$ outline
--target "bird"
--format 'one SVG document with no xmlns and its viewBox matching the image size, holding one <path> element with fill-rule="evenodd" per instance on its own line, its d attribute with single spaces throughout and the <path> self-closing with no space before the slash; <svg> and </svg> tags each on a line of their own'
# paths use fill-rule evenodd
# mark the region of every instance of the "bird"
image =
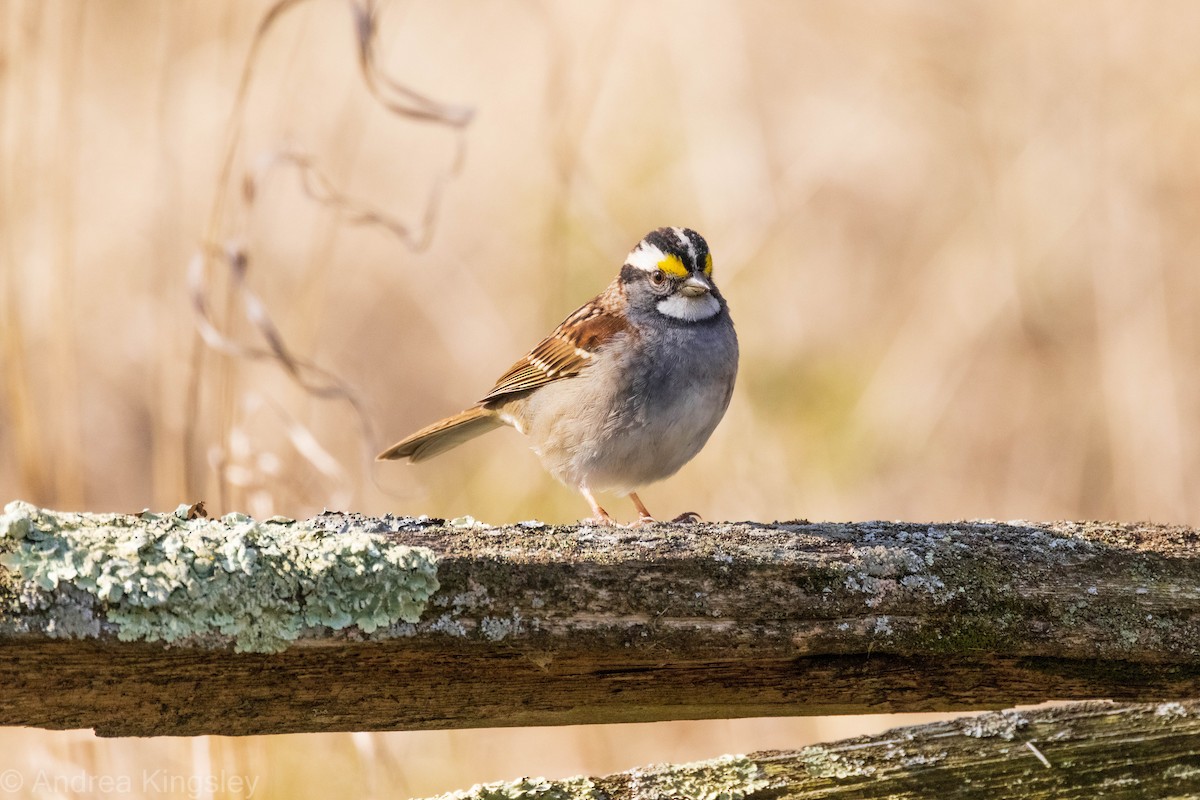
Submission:
<svg viewBox="0 0 1200 800">
<path fill-rule="evenodd" d="M 533 449 L 551 476 L 583 494 L 598 524 L 619 524 L 595 499 L 597 491 L 630 497 L 638 513 L 637 526 L 656 522 L 637 494 L 639 488 L 672 476 L 701 450 L 725 413 L 734 389 L 739 357 L 738 341 L 728 306 L 713 278 L 713 261 L 706 239 L 690 228 L 662 227 L 648 233 L 627 255 L 617 275 L 605 290 L 566 317 L 556 329 L 499 377 L 492 389 L 473 406 L 421 429 L 379 454 L 378 460 L 406 459 L 411 463 L 422 462 L 500 426 L 510 426 L 531 439 Z M 699 520 L 698 515 L 690 511 L 674 519 L 678 522 Z"/>
</svg>

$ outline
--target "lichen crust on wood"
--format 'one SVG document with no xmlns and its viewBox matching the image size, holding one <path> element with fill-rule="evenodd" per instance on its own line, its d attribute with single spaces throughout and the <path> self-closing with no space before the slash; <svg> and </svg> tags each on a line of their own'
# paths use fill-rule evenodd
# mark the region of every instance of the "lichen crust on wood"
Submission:
<svg viewBox="0 0 1200 800">
<path fill-rule="evenodd" d="M 727 755 L 708 760 L 683 764 L 651 766 L 631 770 L 618 776 L 616 795 L 628 794 L 641 800 L 673 800 L 677 798 L 688 798 L 692 800 L 743 800 L 768 787 L 769 783 L 763 770 L 744 755 Z M 520 800 L 524 798 L 540 800 L 609 800 L 614 797 L 614 787 L 601 785 L 586 777 L 577 777 L 554 780 L 538 777 L 482 784 L 438 796 L 435 800 Z"/>
<path fill-rule="evenodd" d="M 427 548 L 402 545 L 382 535 L 359 530 L 336 533 L 281 518 L 259 522 L 237 513 L 217 519 L 186 519 L 177 514 L 102 515 L 47 512 L 23 502 L 12 502 L 0 517 L 0 563 L 20 577 L 16 597 L 24 609 L 50 612 L 46 614 L 5 615 L 1 624 L 10 628 L 24 624 L 51 637 L 95 637 L 110 627 L 118 639 L 185 643 L 192 639 L 231 643 L 237 652 L 278 652 L 309 628 L 344 629 L 352 625 L 367 633 L 390 626 L 418 621 L 430 597 L 438 588 L 436 556 Z"/>
<path fill-rule="evenodd" d="M 1162 527 L 1064 523 L 715 523 L 630 530 L 530 523 L 498 529 L 466 520 L 456 526 L 439 520 L 330 514 L 299 522 L 277 518 L 260 522 L 234 513 L 215 521 L 181 519 L 178 514 L 100 515 L 54 513 L 17 502 L 0 519 L 0 561 L 20 575 L 17 587 L 0 572 L 0 601 L 8 597 L 9 612 L 0 617 L 0 636 L 24 627 L 55 637 L 91 637 L 115 631 L 116 637 L 206 647 L 234 644 L 239 651 L 275 652 L 293 641 L 321 641 L 323 631 L 353 630 L 372 639 L 442 636 L 470 641 L 535 647 L 565 641 L 714 653 L 745 644 L 779 657 L 860 653 L 962 656 L 975 653 L 1189 663 L 1200 657 L 1200 557 L 1193 531 Z"/>
<path fill-rule="evenodd" d="M 231 515 L 210 523 L 177 514 L 106 515 L 60 514 L 15 503 L 0 521 L 0 639 L 11 658 L 0 660 L 0 682 L 6 689 L 0 724 L 94 729 L 103 735 L 181 735 L 546 725 L 788 715 L 991 709 L 1055 699 L 1107 698 L 1146 702 L 1200 696 L 1200 535 L 1188 528 L 1137 523 L 901 522 L 721 522 L 622 528 L 528 522 L 495 528 L 475 521 L 327 513 L 302 522 Z"/>
<path fill-rule="evenodd" d="M 1200 790 L 1200 701 L 1153 704 L 1118 704 L 1094 702 L 995 712 L 890 730 L 880 734 L 791 750 L 757 752 L 693 763 L 653 765 L 611 775 L 548 780 L 542 778 L 487 784 L 439 796 L 436 800 L 509 800 L 513 798 L 544 798 L 548 800 L 672 800 L 677 797 L 710 800 L 764 800 L 780 798 L 880 798 L 956 797 L 988 799 L 1018 795 L 1025 798 L 1095 798 L 1194 797 Z"/>
</svg>

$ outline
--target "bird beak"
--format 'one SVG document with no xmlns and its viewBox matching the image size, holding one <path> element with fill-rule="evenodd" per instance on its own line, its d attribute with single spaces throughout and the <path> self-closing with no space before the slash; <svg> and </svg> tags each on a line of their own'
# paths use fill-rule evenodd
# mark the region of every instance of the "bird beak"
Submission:
<svg viewBox="0 0 1200 800">
<path fill-rule="evenodd" d="M 687 279 L 679 288 L 679 292 L 687 297 L 697 297 L 705 294 L 711 291 L 712 287 L 704 278 L 695 274 L 691 274 Z"/>
</svg>

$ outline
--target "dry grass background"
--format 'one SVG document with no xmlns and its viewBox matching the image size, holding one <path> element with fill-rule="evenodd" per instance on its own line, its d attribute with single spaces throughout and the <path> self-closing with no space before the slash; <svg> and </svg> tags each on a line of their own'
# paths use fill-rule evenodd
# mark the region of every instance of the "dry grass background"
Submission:
<svg viewBox="0 0 1200 800">
<path fill-rule="evenodd" d="M 303 516 L 328 507 L 506 520 L 579 518 L 583 501 L 545 476 L 516 433 L 500 432 L 418 469 L 366 460 L 390 440 L 476 399 L 511 361 L 611 279 L 623 255 L 650 227 L 689 224 L 707 236 L 743 342 L 741 378 L 728 416 L 704 452 L 677 477 L 642 494 L 652 509 L 734 519 L 1124 518 L 1193 523 L 1200 517 L 1200 153 L 1200 6 L 1190 2 L 615 2 L 421 2 L 384 5 L 376 41 L 379 68 L 414 90 L 476 112 L 462 130 L 389 113 L 363 85 L 349 5 L 331 0 L 296 3 L 260 40 L 243 105 L 236 106 L 238 80 L 270 2 L 95 3 L 3 0 L 0 20 L 0 495 L 61 508 L 127 511 L 205 498 L 213 510 Z M 892 720 L 754 721 L 520 731 L 102 742 L 81 733 L 0 732 L 0 760 L 51 775 L 220 772 L 261 775 L 255 797 L 422 794 L 525 773 L 605 772 L 652 760 L 797 744 L 900 721 Z M 243 348 L 263 348 L 262 321 L 268 317 L 293 356 L 328 372 L 357 402 L 305 392 L 277 360 L 228 356 L 199 343 L 187 265 L 205 244 L 246 254 L 243 284 L 214 255 L 199 274 L 216 332 Z M 302 154 L 348 202 L 325 205 L 307 194 L 281 154 Z M 432 235 L 416 250 L 383 226 L 355 223 L 357 207 Z M 442 185 L 432 230 L 422 224 L 433 187 Z M 262 301 L 257 318 L 244 314 L 249 293 Z"/>
</svg>

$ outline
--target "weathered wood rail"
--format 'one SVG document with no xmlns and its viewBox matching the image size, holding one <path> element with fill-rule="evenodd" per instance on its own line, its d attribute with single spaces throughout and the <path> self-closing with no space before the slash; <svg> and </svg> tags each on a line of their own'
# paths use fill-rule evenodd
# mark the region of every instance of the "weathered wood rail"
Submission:
<svg viewBox="0 0 1200 800">
<path fill-rule="evenodd" d="M 1053 699 L 1107 698 L 1154 703 L 1200 697 L 1200 557 L 1197 532 L 1186 528 L 1102 523 L 719 523 L 627 529 L 531 524 L 494 528 L 421 519 L 328 514 L 306 521 L 62 514 L 13 503 L 0 521 L 0 724 L 95 729 L 103 735 L 192 735 L 539 725 L 725 717 L 1003 708 Z"/>
<path fill-rule="evenodd" d="M 728 798 L 732 800 L 815 800 L 841 798 L 892 800 L 938 798 L 1053 798 L 1057 800 L 1180 798 L 1200 796 L 1200 704 L 1191 702 L 1150 705 L 1078 704 L 1033 710 L 1005 711 L 888 731 L 884 734 L 790 751 L 768 751 L 687 764 L 650 766 L 601 777 L 582 777 L 553 781 L 538 778 L 484 785 L 452 795 L 457 800 L 498 800 L 502 798 L 554 797 L 564 800 L 633 800 L 669 798 Z"/>
</svg>

